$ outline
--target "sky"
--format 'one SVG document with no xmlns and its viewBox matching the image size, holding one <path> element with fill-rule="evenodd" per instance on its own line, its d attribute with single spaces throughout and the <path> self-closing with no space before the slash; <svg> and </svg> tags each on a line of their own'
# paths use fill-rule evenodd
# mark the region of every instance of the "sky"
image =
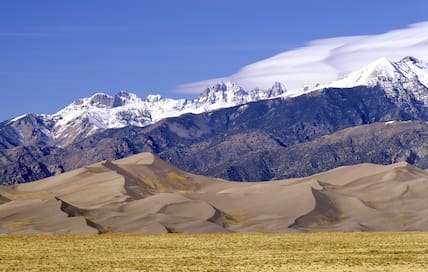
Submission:
<svg viewBox="0 0 428 272">
<path fill-rule="evenodd" d="M 97 92 L 114 94 L 122 90 L 135 93 L 141 97 L 154 93 L 173 98 L 184 97 L 191 98 L 196 94 L 189 94 L 180 86 L 213 78 L 220 78 L 237 73 L 243 67 L 292 49 L 305 47 L 310 41 L 344 36 L 367 35 L 376 35 L 428 20 L 428 0 L 401 1 L 381 0 L 301 0 L 291 1 L 273 0 L 255 1 L 233 0 L 183 0 L 179 1 L 153 0 L 76 0 L 72 1 L 58 0 L 0 0 L 0 121 L 27 113 L 54 113 L 79 98 L 90 96 Z"/>
</svg>

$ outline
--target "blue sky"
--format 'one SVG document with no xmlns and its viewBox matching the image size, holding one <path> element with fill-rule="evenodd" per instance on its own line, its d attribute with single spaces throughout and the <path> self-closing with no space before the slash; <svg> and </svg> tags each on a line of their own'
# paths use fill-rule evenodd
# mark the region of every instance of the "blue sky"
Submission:
<svg viewBox="0 0 428 272">
<path fill-rule="evenodd" d="M 169 1 L 161 0 L 76 0 L 72 1 L 58 0 L 0 0 L 0 121 L 25 113 L 53 113 L 80 97 L 86 97 L 96 92 L 116 93 L 121 90 L 133 92 L 143 97 L 150 93 L 159 93 L 168 97 L 184 97 L 172 91 L 176 85 L 233 74 L 243 66 L 293 48 L 302 46 L 310 40 L 340 36 L 376 34 L 403 27 L 416 22 L 428 21 L 428 0 L 401 1 L 381 0 L 330 0 L 262 1 L 218 0 L 214 1 L 194 0 Z"/>
</svg>

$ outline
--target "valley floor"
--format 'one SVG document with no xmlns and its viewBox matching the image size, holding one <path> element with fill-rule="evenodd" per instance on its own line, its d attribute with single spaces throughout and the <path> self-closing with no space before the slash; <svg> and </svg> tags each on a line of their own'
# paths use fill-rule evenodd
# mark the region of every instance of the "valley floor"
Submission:
<svg viewBox="0 0 428 272">
<path fill-rule="evenodd" d="M 0 253 L 0 271 L 428 271 L 428 232 L 351 232 L 347 233 L 329 232 L 321 233 L 271 234 L 174 234 L 148 235 L 111 234 L 101 235 L 76 235 L 0 236 L 1 249 Z"/>
</svg>

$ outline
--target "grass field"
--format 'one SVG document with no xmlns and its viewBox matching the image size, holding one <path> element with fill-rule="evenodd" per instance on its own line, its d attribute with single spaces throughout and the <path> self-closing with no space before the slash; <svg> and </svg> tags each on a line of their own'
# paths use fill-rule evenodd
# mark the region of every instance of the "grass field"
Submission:
<svg viewBox="0 0 428 272">
<path fill-rule="evenodd" d="M 60 236 L 0 236 L 0 271 L 428 271 L 428 233 L 413 232 L 409 233 L 333 233 L 291 234 L 206 234 L 194 235 L 178 234 L 156 235 L 114 235 Z"/>
</svg>

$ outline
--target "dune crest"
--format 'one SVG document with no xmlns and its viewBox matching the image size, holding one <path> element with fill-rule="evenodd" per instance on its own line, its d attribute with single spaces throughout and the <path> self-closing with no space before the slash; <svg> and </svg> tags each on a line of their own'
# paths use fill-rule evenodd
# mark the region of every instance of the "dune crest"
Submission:
<svg viewBox="0 0 428 272">
<path fill-rule="evenodd" d="M 416 168 L 406 163 L 387 165 L 364 164 L 341 167 L 305 178 L 256 183 L 233 182 L 186 173 L 166 163 L 150 153 L 142 153 L 117 161 L 105 161 L 32 183 L 0 187 L 0 234 L 28 234 L 107 233 L 116 232 L 139 233 L 157 233 L 180 232 L 192 233 L 213 232 L 282 232 L 321 231 L 377 231 L 428 230 L 428 208 L 425 203 L 428 190 L 428 172 Z"/>
</svg>

